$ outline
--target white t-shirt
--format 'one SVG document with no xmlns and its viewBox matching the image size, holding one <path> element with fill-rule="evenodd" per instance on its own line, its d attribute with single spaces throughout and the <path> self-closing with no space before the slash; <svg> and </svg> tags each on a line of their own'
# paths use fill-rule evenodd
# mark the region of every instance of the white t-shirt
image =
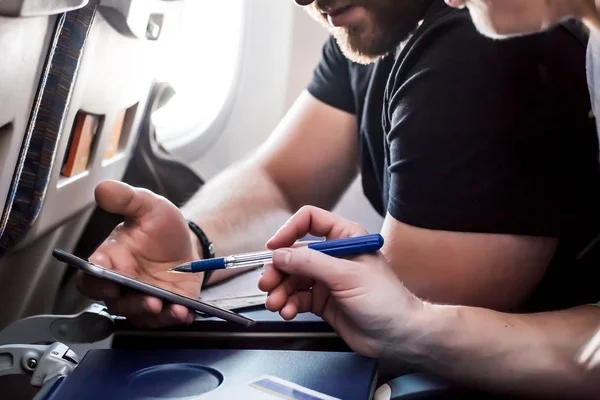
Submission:
<svg viewBox="0 0 600 400">
<path fill-rule="evenodd" d="M 587 57 L 587 77 L 591 100 L 592 110 L 596 118 L 597 133 L 598 131 L 600 134 L 600 87 L 597 86 L 600 85 L 600 32 L 592 30 L 589 37 Z"/>
<path fill-rule="evenodd" d="M 587 77 L 591 101 L 592 110 L 595 116 L 597 131 L 600 137 L 600 88 L 597 86 L 600 85 L 600 33 L 595 30 L 592 30 L 589 37 L 587 56 Z M 600 303 L 595 304 L 600 306 Z"/>
</svg>

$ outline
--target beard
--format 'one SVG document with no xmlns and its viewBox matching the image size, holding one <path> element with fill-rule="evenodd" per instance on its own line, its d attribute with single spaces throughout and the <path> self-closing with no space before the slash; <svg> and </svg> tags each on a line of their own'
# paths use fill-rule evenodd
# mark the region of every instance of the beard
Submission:
<svg viewBox="0 0 600 400">
<path fill-rule="evenodd" d="M 417 28 L 432 0 L 317 0 L 306 8 L 309 14 L 328 29 L 334 37 L 344 55 L 353 62 L 364 64 L 369 64 L 389 54 Z M 339 27 L 331 26 L 322 10 L 334 7 L 342 4 L 357 6 L 366 10 L 366 17 L 347 26 Z"/>
</svg>

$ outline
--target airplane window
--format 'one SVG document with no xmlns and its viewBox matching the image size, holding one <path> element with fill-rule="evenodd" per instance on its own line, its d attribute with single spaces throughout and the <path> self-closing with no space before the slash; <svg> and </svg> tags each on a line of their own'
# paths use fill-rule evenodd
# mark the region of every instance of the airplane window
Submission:
<svg viewBox="0 0 600 400">
<path fill-rule="evenodd" d="M 156 129 L 157 140 L 168 149 L 180 147 L 190 142 L 206 131 L 222 112 L 235 83 L 242 53 L 242 40 L 245 27 L 245 0 L 211 1 L 199 1 L 193 0 L 187 2 L 181 13 L 176 16 L 177 20 L 170 22 L 170 29 L 165 28 L 161 40 L 163 48 L 157 64 L 156 80 L 170 83 L 176 91 L 176 95 L 162 108 L 151 117 Z"/>
</svg>

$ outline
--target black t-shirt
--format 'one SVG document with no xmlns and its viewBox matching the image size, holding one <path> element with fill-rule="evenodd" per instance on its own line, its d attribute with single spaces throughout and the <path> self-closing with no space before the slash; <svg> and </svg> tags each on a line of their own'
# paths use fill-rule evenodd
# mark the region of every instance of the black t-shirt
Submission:
<svg viewBox="0 0 600 400">
<path fill-rule="evenodd" d="M 392 54 L 370 65 L 356 64 L 345 58 L 332 37 L 325 45 L 322 58 L 308 87 L 309 92 L 319 100 L 356 116 L 359 124 L 361 152 L 360 163 L 364 193 L 377 211 L 410 225 L 435 230 L 559 237 L 559 248 L 544 279 L 523 310 L 553 309 L 599 300 L 596 287 L 585 288 L 587 274 L 596 267 L 592 263 L 574 262 L 575 256 L 590 241 L 598 227 L 597 218 L 599 209 L 598 143 L 585 76 L 585 43 L 563 25 L 543 34 L 502 41 L 488 39 L 477 32 L 466 10 L 455 10 L 436 0 L 416 32 Z"/>
</svg>

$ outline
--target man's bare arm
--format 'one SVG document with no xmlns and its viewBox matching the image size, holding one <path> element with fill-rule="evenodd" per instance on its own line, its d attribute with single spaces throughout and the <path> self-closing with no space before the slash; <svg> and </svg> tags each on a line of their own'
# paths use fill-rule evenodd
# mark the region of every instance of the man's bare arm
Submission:
<svg viewBox="0 0 600 400">
<path fill-rule="evenodd" d="M 514 394 L 545 398 L 600 398 L 600 330 L 600 307 L 587 306 L 560 311 L 536 314 L 505 314 L 487 309 L 457 306 L 445 306 L 426 304 L 423 310 L 416 318 L 402 336 L 406 341 L 391 345 L 391 350 L 395 357 L 406 361 L 414 367 L 427 370 L 471 387 L 506 394 Z"/>
<path fill-rule="evenodd" d="M 185 216 L 192 219 L 203 229 L 214 244 L 216 253 L 221 256 L 237 252 L 252 251 L 263 248 L 267 240 L 282 226 L 292 213 L 304 205 L 309 204 L 329 209 L 334 206 L 357 173 L 358 142 L 356 120 L 354 116 L 325 104 L 305 92 L 300 97 L 265 144 L 250 158 L 228 169 L 210 181 L 190 201 L 183 209 Z M 218 271 L 208 283 L 215 283 L 232 275 L 232 271 Z"/>
<path fill-rule="evenodd" d="M 557 239 L 509 235 L 470 233 L 428 230 L 408 225 L 398 221 L 388 215 L 384 223 L 383 232 L 386 242 L 383 252 L 398 276 L 411 291 L 421 298 L 438 303 L 485 307 L 502 311 L 517 310 L 532 292 L 541 279 L 554 253 Z"/>
</svg>

